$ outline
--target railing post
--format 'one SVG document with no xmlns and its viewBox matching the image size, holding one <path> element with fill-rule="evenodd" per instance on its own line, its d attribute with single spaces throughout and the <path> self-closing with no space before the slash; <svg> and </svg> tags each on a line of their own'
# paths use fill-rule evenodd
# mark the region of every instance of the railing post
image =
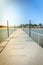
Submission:
<svg viewBox="0 0 43 65">
<path fill-rule="evenodd" d="M 38 35 L 38 45 L 39 43 L 39 33 Z"/>
<path fill-rule="evenodd" d="M 7 21 L 7 32 L 9 38 L 9 28 L 8 19 Z"/>
<path fill-rule="evenodd" d="M 22 30 L 23 28 L 23 23 L 22 25 Z"/>
<path fill-rule="evenodd" d="M 29 35 L 31 38 L 31 19 L 29 22 Z"/>
</svg>

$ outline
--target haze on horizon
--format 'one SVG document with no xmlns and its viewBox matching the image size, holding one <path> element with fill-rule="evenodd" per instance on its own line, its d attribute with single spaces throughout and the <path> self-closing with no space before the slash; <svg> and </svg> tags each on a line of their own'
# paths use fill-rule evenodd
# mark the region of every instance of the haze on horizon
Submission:
<svg viewBox="0 0 43 65">
<path fill-rule="evenodd" d="M 6 23 L 7 19 L 9 21 L 9 25 L 17 25 L 24 24 L 28 24 L 30 19 L 32 20 L 32 23 L 37 23 L 35 24 L 42 23 L 43 25 L 43 0 L 0 0 L 0 25 L 6 25 L 7 21 Z"/>
</svg>

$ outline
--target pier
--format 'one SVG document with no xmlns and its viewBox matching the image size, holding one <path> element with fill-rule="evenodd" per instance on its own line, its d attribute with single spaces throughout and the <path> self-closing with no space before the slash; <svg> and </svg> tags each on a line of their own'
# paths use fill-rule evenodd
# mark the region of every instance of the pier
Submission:
<svg viewBox="0 0 43 65">
<path fill-rule="evenodd" d="M 28 35 L 20 28 L 18 28 L 9 38 L 4 41 L 5 42 L 0 43 L 0 65 L 43 65 L 43 48 L 40 47 L 33 39 L 28 36 L 30 35 Z"/>
</svg>

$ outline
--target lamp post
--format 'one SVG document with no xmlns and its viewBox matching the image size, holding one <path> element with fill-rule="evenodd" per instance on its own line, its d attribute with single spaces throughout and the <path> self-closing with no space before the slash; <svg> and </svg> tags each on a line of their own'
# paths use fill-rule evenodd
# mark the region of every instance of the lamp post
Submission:
<svg viewBox="0 0 43 65">
<path fill-rule="evenodd" d="M 8 19 L 7 21 L 7 32 L 9 38 L 9 28 Z"/>
</svg>

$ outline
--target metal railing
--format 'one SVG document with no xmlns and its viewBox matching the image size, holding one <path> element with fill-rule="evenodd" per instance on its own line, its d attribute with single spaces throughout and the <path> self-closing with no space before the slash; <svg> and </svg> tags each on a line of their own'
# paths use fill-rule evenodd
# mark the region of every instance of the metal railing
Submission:
<svg viewBox="0 0 43 65">
<path fill-rule="evenodd" d="M 31 38 L 35 41 L 42 47 L 43 47 L 43 34 L 37 33 L 38 32 L 31 31 Z"/>
<path fill-rule="evenodd" d="M 42 48 L 43 46 L 43 34 L 39 33 L 36 32 L 31 30 L 31 36 L 30 36 L 36 43 L 37 41 L 37 45 L 38 43 Z M 24 29 L 26 28 L 22 29 L 29 35 L 29 29 Z"/>
</svg>

